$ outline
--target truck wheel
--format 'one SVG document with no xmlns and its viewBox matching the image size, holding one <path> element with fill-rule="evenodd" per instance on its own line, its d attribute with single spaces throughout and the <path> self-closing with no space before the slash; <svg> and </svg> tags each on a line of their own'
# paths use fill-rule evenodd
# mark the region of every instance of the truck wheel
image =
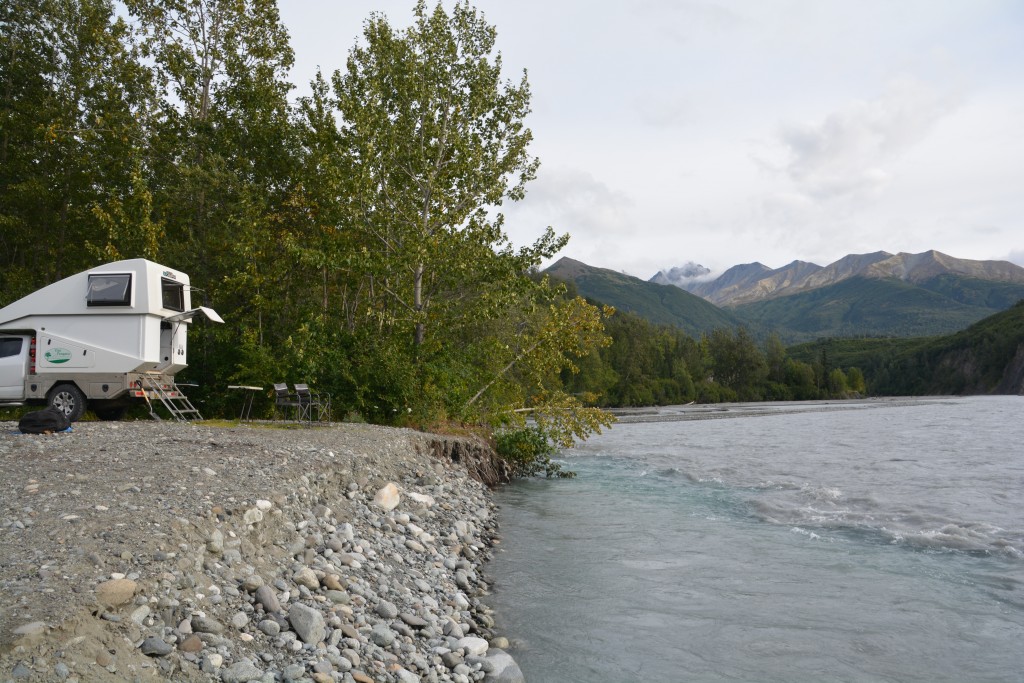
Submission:
<svg viewBox="0 0 1024 683">
<path fill-rule="evenodd" d="M 127 406 L 116 406 L 118 407 L 97 408 L 93 407 L 93 412 L 96 414 L 97 418 L 103 421 L 116 421 L 121 419 L 125 414 L 127 410 Z"/>
<path fill-rule="evenodd" d="M 64 383 L 56 386 L 49 393 L 47 399 L 48 405 L 63 413 L 71 423 L 79 420 L 85 412 L 86 404 L 86 399 L 82 391 L 73 384 Z"/>
</svg>

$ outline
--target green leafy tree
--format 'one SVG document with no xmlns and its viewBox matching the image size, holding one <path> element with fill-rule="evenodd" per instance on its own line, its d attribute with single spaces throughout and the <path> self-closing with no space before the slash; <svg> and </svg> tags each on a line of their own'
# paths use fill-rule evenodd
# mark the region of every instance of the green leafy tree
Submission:
<svg viewBox="0 0 1024 683">
<path fill-rule="evenodd" d="M 286 252 L 285 225 L 289 224 L 289 198 L 297 176 L 298 138 L 287 96 L 292 87 L 287 76 L 294 57 L 274 0 L 127 0 L 125 4 L 140 28 L 144 53 L 151 62 L 160 101 L 147 158 L 153 196 L 153 215 L 167 233 L 162 259 L 186 271 L 234 325 L 197 328 L 189 374 L 206 389 L 231 378 L 256 380 L 269 369 L 258 363 L 267 358 L 297 358 L 297 354 L 284 354 L 284 345 L 306 346 L 296 340 L 309 340 L 308 277 Z M 213 393 L 206 397 L 208 405 L 218 397 Z"/>
<path fill-rule="evenodd" d="M 500 213 L 492 217 L 491 208 L 523 196 L 525 183 L 534 177 L 538 162 L 527 151 L 532 136 L 523 119 L 529 111 L 529 89 L 525 74 L 518 83 L 502 81 L 500 55 L 493 55 L 496 32 L 469 3 L 458 3 L 449 17 L 440 3 L 430 12 L 422 1 L 416 4 L 412 27 L 396 31 L 382 14 L 371 15 L 364 28 L 365 43 L 352 49 L 345 72 L 336 72 L 333 79 L 336 103 L 342 122 L 342 144 L 349 162 L 348 175 L 354 180 L 349 224 L 362 234 L 362 258 L 382 299 L 377 312 L 383 322 L 407 328 L 416 346 L 422 346 L 435 321 L 440 324 L 436 334 L 448 334 L 452 319 L 465 315 L 467 298 L 485 314 L 501 309 L 501 296 L 518 294 L 508 286 L 509 270 L 524 274 L 524 267 L 554 254 L 566 242 L 549 231 L 535 246 L 515 254 L 507 244 Z"/>
<path fill-rule="evenodd" d="M 153 256 L 160 228 L 150 220 L 150 194 L 143 174 L 147 127 L 152 112 L 153 94 L 150 72 L 140 65 L 129 24 L 114 15 L 113 3 L 108 0 L 12 0 L 0 4 L 0 252 L 0 287 L 8 301 L 111 256 Z"/>
</svg>

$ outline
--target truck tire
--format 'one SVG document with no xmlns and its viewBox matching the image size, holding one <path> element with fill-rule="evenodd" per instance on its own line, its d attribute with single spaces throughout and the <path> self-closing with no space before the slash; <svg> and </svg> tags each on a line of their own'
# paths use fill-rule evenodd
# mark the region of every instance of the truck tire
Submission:
<svg viewBox="0 0 1024 683">
<path fill-rule="evenodd" d="M 69 422 L 76 422 L 82 417 L 86 408 L 86 398 L 82 391 L 75 384 L 63 383 L 52 388 L 47 397 L 47 404 L 61 412 L 68 418 Z"/>
</svg>

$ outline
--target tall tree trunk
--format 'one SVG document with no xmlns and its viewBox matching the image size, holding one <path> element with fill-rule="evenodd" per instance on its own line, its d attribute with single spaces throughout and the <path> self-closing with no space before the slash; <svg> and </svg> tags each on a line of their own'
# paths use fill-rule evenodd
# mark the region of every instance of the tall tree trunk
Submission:
<svg viewBox="0 0 1024 683">
<path fill-rule="evenodd" d="M 414 273 L 414 309 L 418 317 L 424 311 L 423 297 L 423 278 L 425 266 L 421 263 L 416 266 Z M 415 335 L 414 340 L 417 347 L 421 346 L 425 339 L 426 324 L 421 320 L 417 320 L 415 327 Z"/>
</svg>

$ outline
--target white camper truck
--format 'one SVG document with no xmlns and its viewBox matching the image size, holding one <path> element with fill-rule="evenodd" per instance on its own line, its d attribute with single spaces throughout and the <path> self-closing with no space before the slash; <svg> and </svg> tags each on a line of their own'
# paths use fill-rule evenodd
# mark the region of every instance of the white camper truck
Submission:
<svg viewBox="0 0 1024 683">
<path fill-rule="evenodd" d="M 131 259 L 106 264 L 61 280 L 0 309 L 0 405 L 47 404 L 64 412 L 71 421 L 79 419 L 89 404 L 100 419 L 117 419 L 132 402 L 161 400 L 176 419 L 199 418 L 198 413 L 175 385 L 174 375 L 186 367 L 186 331 L 194 316 L 201 313 L 214 322 L 224 322 L 214 310 L 205 307 L 191 308 L 191 295 L 188 275 L 143 259 Z"/>
</svg>

